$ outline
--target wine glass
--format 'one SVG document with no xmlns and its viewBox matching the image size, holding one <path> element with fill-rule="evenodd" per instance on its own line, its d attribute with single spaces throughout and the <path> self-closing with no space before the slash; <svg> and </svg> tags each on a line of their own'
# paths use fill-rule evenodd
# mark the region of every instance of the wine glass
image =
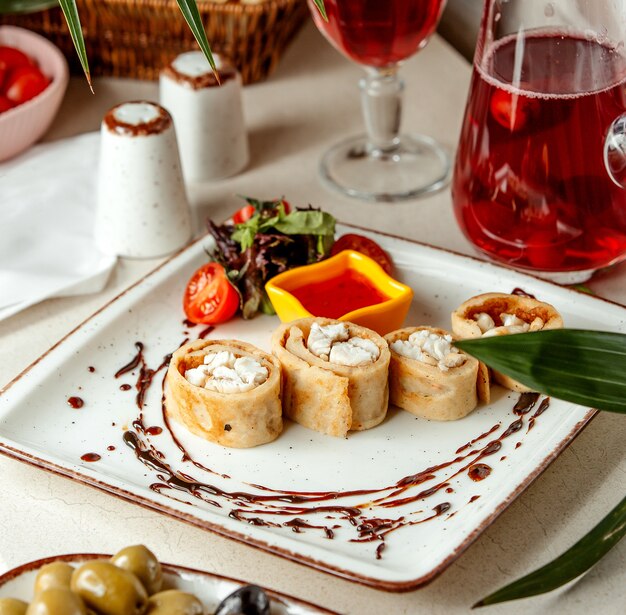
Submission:
<svg viewBox="0 0 626 615">
<path fill-rule="evenodd" d="M 324 0 L 328 21 L 324 20 L 313 0 L 308 0 L 316 26 L 338 51 L 365 68 L 366 76 L 360 80 L 362 104 L 367 134 L 346 139 L 335 145 L 324 155 L 320 167 L 322 179 L 329 186 L 347 195 L 365 200 L 389 202 L 412 198 L 440 189 L 448 182 L 451 166 L 448 156 L 435 140 L 427 136 L 400 134 L 401 100 L 404 84 L 397 74 L 401 62 L 423 48 L 434 31 L 444 8 L 445 0 Z"/>
</svg>

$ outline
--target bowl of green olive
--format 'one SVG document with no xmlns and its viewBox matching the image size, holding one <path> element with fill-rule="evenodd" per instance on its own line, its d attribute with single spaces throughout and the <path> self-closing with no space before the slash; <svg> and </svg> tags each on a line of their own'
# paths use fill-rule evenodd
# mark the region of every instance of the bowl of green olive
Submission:
<svg viewBox="0 0 626 615">
<path fill-rule="evenodd" d="M 0 615 L 240 615 L 337 615 L 330 611 L 293 597 L 218 575 L 173 565 L 161 564 L 153 553 L 143 545 L 134 545 L 122 549 L 112 556 L 99 554 L 73 554 L 47 558 L 24 564 L 0 576 Z"/>
</svg>

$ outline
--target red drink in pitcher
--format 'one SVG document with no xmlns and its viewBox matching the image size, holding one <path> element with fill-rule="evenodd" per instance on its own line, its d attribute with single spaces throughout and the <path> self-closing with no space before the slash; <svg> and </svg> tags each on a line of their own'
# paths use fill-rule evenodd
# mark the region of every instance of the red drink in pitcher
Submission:
<svg viewBox="0 0 626 615">
<path fill-rule="evenodd" d="M 317 26 L 338 50 L 359 64 L 376 67 L 387 67 L 406 59 L 416 53 L 427 41 L 436 28 L 445 0 L 325 0 L 328 22 L 324 21 L 314 9 L 313 14 Z"/>
<path fill-rule="evenodd" d="M 626 191 L 613 182 L 607 171 L 604 158 L 605 138 L 613 121 L 626 110 L 626 60 L 623 49 L 604 46 L 595 39 L 578 38 L 564 33 L 542 31 L 527 34 L 521 39 L 514 35 L 501 39 L 483 53 L 482 62 L 476 64 L 458 152 L 452 189 L 456 215 L 463 231 L 477 247 L 493 258 L 519 267 L 546 272 L 581 272 L 595 270 L 618 260 L 626 253 Z"/>
</svg>

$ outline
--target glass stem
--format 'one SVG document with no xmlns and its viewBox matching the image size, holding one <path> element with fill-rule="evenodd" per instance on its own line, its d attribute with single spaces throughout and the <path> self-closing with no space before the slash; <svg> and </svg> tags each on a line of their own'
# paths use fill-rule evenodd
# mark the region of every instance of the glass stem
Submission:
<svg viewBox="0 0 626 615">
<path fill-rule="evenodd" d="M 367 75 L 359 81 L 364 118 L 369 142 L 369 153 L 373 155 L 389 153 L 398 148 L 402 103 L 402 95 L 404 88 L 404 81 L 398 77 L 398 67 L 393 66 L 388 68 L 366 68 Z"/>
</svg>

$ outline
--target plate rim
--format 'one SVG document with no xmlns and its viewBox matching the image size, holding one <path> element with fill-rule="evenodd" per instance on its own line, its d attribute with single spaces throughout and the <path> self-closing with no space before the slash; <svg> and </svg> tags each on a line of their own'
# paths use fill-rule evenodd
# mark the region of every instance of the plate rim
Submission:
<svg viewBox="0 0 626 615">
<path fill-rule="evenodd" d="M 385 580 L 348 570 L 290 550 L 198 518 L 127 490 L 11 446 L 0 440 L 0 454 L 110 494 L 124 501 L 130 502 L 228 538 L 305 566 L 360 585 L 393 593 L 405 593 L 422 588 L 437 578 L 525 491 L 580 434 L 598 413 L 597 409 L 590 409 L 553 448 L 527 478 L 508 495 L 479 526 L 474 529 L 451 553 L 429 572 L 413 579 L 398 581 Z M 50 353 L 66 341 L 107 308 L 187 251 L 191 250 L 211 234 L 205 233 L 174 253 L 101 306 L 62 337 L 0 389 L 0 397 Z M 337 221 L 338 225 L 348 228 L 401 241 L 500 270 L 509 271 L 578 296 L 583 293 L 502 264 L 402 236 L 357 225 Z M 587 299 L 599 301 L 624 309 L 624 305 L 602 297 L 592 296 Z"/>
<path fill-rule="evenodd" d="M 110 559 L 113 554 L 95 553 L 71 553 L 41 558 L 20 564 L 0 575 L 0 588 L 23 574 L 37 570 L 50 563 L 59 562 L 72 562 L 96 559 Z M 172 574 L 185 573 L 209 577 L 214 580 L 230 582 L 243 586 L 252 584 L 250 582 L 195 568 L 169 563 L 161 563 L 163 571 Z M 262 588 L 271 598 L 282 601 L 288 600 L 296 606 L 314 609 L 321 615 L 339 615 L 339 613 L 308 601 L 270 588 Z"/>
</svg>

